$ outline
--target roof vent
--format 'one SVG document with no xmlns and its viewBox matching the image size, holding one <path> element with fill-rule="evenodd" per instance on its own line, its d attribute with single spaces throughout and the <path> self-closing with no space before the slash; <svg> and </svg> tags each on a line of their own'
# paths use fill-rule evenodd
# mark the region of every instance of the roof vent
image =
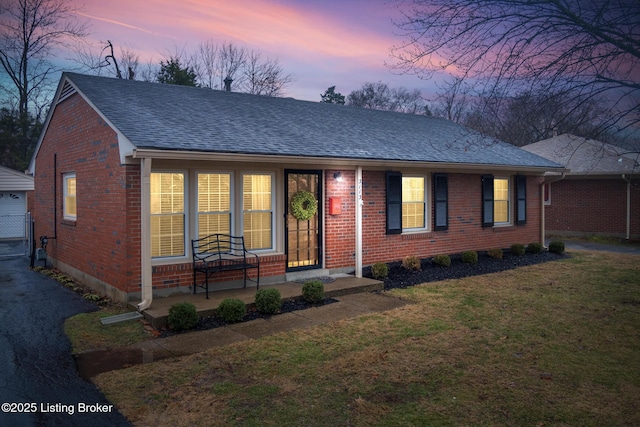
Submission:
<svg viewBox="0 0 640 427">
<path fill-rule="evenodd" d="M 65 82 L 60 93 L 60 95 L 58 99 L 58 103 L 61 102 L 76 93 L 76 89 L 67 81 L 65 81 Z"/>
<path fill-rule="evenodd" d="M 225 91 L 230 92 L 231 90 L 231 85 L 233 81 L 228 75 L 224 80 L 225 90 Z"/>
</svg>

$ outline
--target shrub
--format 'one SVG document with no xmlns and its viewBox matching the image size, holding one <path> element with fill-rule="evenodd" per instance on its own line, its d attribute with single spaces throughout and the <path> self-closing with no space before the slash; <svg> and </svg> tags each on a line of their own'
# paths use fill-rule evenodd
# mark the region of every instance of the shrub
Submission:
<svg viewBox="0 0 640 427">
<path fill-rule="evenodd" d="M 549 252 L 555 253 L 557 254 L 561 254 L 565 251 L 565 246 L 563 242 L 561 241 L 551 241 L 549 245 Z"/>
<path fill-rule="evenodd" d="M 433 262 L 437 265 L 445 267 L 449 267 L 451 264 L 451 259 L 449 255 L 441 254 L 433 257 Z"/>
<path fill-rule="evenodd" d="M 419 271 L 421 268 L 421 261 L 419 257 L 415 256 L 406 256 L 402 261 L 402 267 L 408 270 Z"/>
<path fill-rule="evenodd" d="M 245 303 L 241 300 L 237 298 L 226 298 L 221 302 L 215 313 L 225 321 L 231 323 L 235 323 L 241 321 L 246 313 L 246 307 Z"/>
<path fill-rule="evenodd" d="M 522 244 L 513 244 L 511 247 L 511 253 L 517 256 L 521 256 L 525 254 L 525 246 Z"/>
<path fill-rule="evenodd" d="M 497 259 L 503 259 L 503 253 L 502 249 L 498 248 L 492 248 L 487 251 L 487 255 L 492 258 Z"/>
<path fill-rule="evenodd" d="M 322 282 L 318 280 L 312 280 L 304 283 L 302 289 L 302 295 L 305 301 L 309 303 L 314 304 L 318 303 L 324 300 L 324 286 Z"/>
<path fill-rule="evenodd" d="M 256 307 L 259 312 L 265 314 L 271 314 L 275 313 L 280 309 L 282 304 L 280 292 L 276 288 L 259 289 L 256 294 L 255 301 Z"/>
<path fill-rule="evenodd" d="M 528 245 L 526 251 L 527 249 L 527 252 L 534 254 L 540 253 L 541 252 L 543 248 L 542 244 L 537 242 L 533 242 Z"/>
<path fill-rule="evenodd" d="M 475 265 L 477 265 L 478 261 L 478 255 L 476 251 L 466 251 L 462 253 L 461 260 L 465 263 Z"/>
<path fill-rule="evenodd" d="M 385 263 L 380 262 L 373 264 L 371 268 L 371 271 L 373 278 L 378 279 L 383 279 L 387 277 L 389 272 L 389 269 L 387 264 Z"/>
<path fill-rule="evenodd" d="M 195 305 L 187 302 L 177 303 L 172 305 L 169 310 L 168 323 L 169 327 L 174 330 L 187 330 L 192 328 L 198 323 L 198 317 Z"/>
</svg>

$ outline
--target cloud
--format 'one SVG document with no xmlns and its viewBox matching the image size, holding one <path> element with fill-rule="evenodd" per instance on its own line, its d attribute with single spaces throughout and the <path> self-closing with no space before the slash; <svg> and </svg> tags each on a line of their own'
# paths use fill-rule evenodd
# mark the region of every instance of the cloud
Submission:
<svg viewBox="0 0 640 427">
<path fill-rule="evenodd" d="M 157 35 L 157 33 L 137 26 L 131 25 L 126 23 L 111 19 L 103 18 L 95 16 L 80 12 L 74 12 L 78 15 L 88 18 L 108 23 L 124 27 L 130 29 L 137 30 L 148 34 Z"/>
</svg>

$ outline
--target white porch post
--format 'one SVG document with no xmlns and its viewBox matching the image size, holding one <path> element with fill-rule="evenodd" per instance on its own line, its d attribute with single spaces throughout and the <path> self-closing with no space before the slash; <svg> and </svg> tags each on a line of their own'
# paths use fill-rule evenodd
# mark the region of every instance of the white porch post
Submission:
<svg viewBox="0 0 640 427">
<path fill-rule="evenodd" d="M 151 249 L 150 205 L 150 178 L 152 158 L 141 158 L 141 186 L 140 190 L 141 198 L 141 249 L 140 253 L 141 259 L 141 293 L 142 301 L 138 305 L 138 311 L 143 311 L 151 305 L 153 299 L 152 280 Z"/>
<path fill-rule="evenodd" d="M 362 166 L 357 166 L 355 173 L 356 197 L 356 207 L 355 212 L 356 216 L 355 221 L 356 225 L 355 260 L 355 276 L 358 278 L 362 278 L 363 261 L 362 253 L 363 249 L 362 238 L 362 221 L 363 197 Z"/>
</svg>

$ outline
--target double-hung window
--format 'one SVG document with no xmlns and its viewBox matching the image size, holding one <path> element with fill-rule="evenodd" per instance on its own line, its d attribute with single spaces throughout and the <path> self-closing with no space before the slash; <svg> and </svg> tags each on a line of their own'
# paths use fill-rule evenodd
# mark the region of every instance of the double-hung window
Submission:
<svg viewBox="0 0 640 427">
<path fill-rule="evenodd" d="M 483 219 L 482 223 L 483 227 L 490 227 L 496 225 L 505 225 L 513 223 L 512 214 L 513 207 L 512 196 L 513 191 L 512 184 L 512 179 L 507 177 L 495 177 L 491 175 L 482 175 L 482 182 Z M 522 175 L 515 175 L 515 221 L 518 225 L 526 223 L 526 176 Z"/>
<path fill-rule="evenodd" d="M 426 211 L 425 207 L 426 203 L 425 176 L 402 176 L 402 227 L 403 231 L 417 230 L 426 228 Z"/>
<path fill-rule="evenodd" d="M 501 224 L 506 224 L 510 223 L 510 182 L 508 178 L 494 178 L 494 224 L 500 225 Z"/>
<path fill-rule="evenodd" d="M 162 257 L 181 256 L 185 255 L 185 174 L 178 172 L 169 172 L 165 173 L 151 173 L 150 178 L 151 247 L 152 257 Z"/>
<path fill-rule="evenodd" d="M 274 179 L 272 174 L 247 174 L 242 175 L 242 197 L 243 235 L 247 249 L 253 250 L 268 249 L 272 249 L 274 245 L 273 242 L 274 215 L 273 186 Z"/>
<path fill-rule="evenodd" d="M 408 175 L 404 176 L 399 172 L 387 172 L 386 179 L 386 234 L 399 234 L 403 232 L 429 230 L 427 179 L 425 175 Z M 439 192 L 439 229 L 446 229 L 447 206 L 446 175 L 442 174 L 438 176 L 439 190 L 445 189 Z"/>
<path fill-rule="evenodd" d="M 231 234 L 232 224 L 232 186 L 231 188 L 232 177 L 230 173 L 199 173 L 197 176 L 197 238 L 202 238 L 212 234 Z"/>
<path fill-rule="evenodd" d="M 75 221 L 77 217 L 77 208 L 76 173 L 67 173 L 63 175 L 63 219 Z"/>
</svg>

